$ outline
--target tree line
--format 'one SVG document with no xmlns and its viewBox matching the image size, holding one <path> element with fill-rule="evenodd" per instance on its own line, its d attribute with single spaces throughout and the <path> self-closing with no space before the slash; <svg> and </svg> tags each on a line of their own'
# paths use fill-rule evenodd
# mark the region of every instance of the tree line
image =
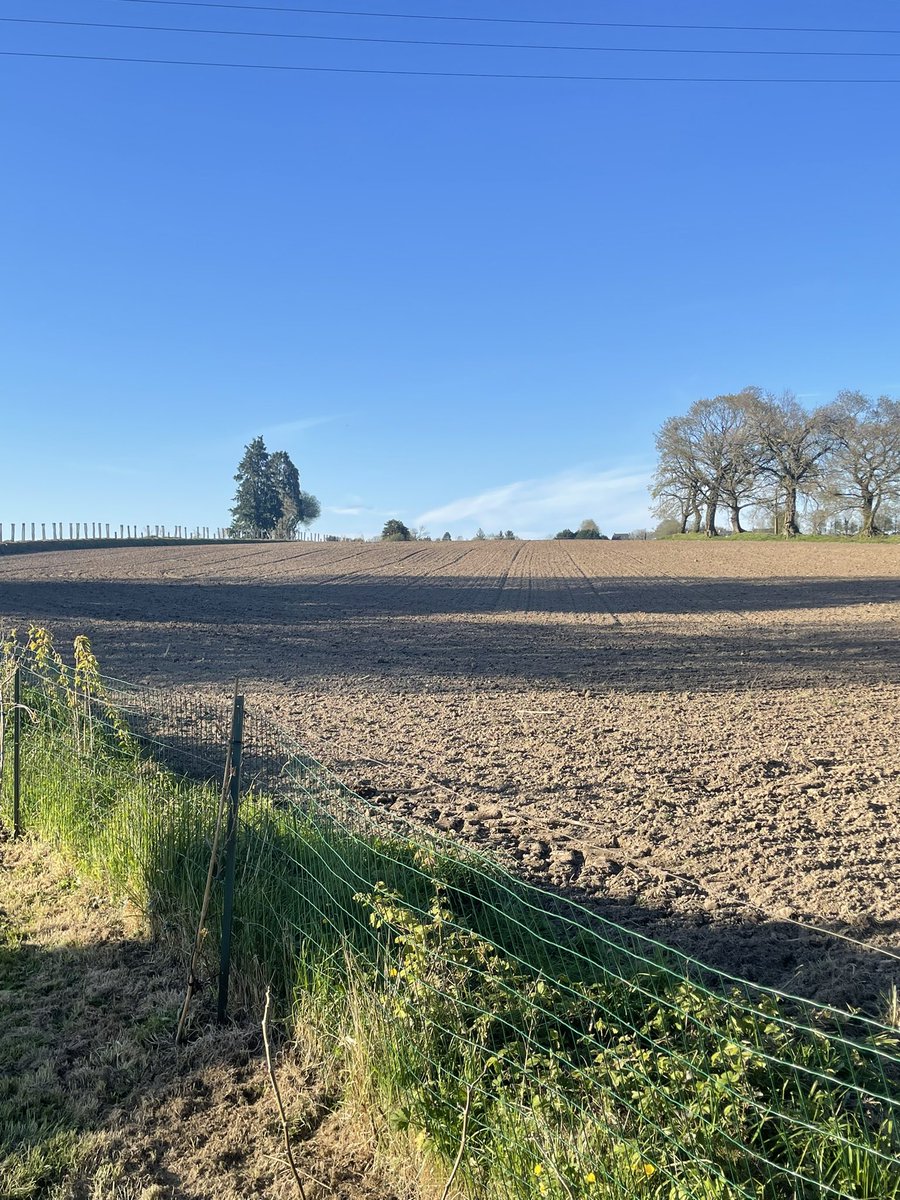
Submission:
<svg viewBox="0 0 900 1200">
<path fill-rule="evenodd" d="M 423 525 L 414 530 L 398 519 L 392 517 L 384 525 L 381 535 L 381 540 L 392 541 L 430 541 L 434 540 Z M 494 535 L 487 535 L 480 526 L 474 535 L 474 540 L 518 540 L 515 533 L 511 530 L 501 531 Z M 446 541 L 453 541 L 451 533 L 447 531 L 437 540 Z"/>
<path fill-rule="evenodd" d="M 750 508 L 775 513 L 774 525 L 786 538 L 800 534 L 801 507 L 810 502 L 812 532 L 845 531 L 851 527 L 868 537 L 897 528 L 898 516 L 891 506 L 900 501 L 900 401 L 884 396 L 873 399 L 857 391 L 843 391 L 829 404 L 808 410 L 789 391 L 777 396 L 749 386 L 740 392 L 696 400 L 684 415 L 667 419 L 656 435 L 657 464 L 652 489 L 656 516 L 675 523 L 680 532 L 703 532 L 712 538 L 719 533 L 719 514 L 726 511 L 732 533 L 745 532 L 741 515 Z"/>
<path fill-rule="evenodd" d="M 577 531 L 567 527 L 557 533 L 554 540 L 609 540 L 607 536 L 601 533 L 597 524 L 593 519 L 587 518 L 581 522 Z"/>
</svg>

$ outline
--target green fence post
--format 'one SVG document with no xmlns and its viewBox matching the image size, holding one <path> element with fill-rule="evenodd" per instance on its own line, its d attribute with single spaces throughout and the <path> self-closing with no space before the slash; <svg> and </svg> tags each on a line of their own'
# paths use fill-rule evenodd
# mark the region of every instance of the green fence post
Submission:
<svg viewBox="0 0 900 1200">
<path fill-rule="evenodd" d="M 21 786 L 21 686 L 20 669 L 17 665 L 14 675 L 13 704 L 14 702 L 13 721 L 13 835 L 17 839 L 21 834 L 21 819 L 20 808 Z"/>
<path fill-rule="evenodd" d="M 244 700 L 243 695 L 235 695 L 231 729 L 231 771 L 225 845 L 224 884 L 220 950 L 220 962 L 217 1015 L 220 1023 L 225 1021 L 228 1000 L 234 897 L 235 869 L 243 728 Z"/>
</svg>

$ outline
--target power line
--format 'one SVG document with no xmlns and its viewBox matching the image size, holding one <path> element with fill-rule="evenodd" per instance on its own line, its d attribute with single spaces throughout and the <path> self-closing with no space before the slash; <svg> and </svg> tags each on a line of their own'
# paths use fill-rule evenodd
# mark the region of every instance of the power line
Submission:
<svg viewBox="0 0 900 1200">
<path fill-rule="evenodd" d="M 316 66 L 172 59 L 141 57 L 0 50 L 0 56 L 39 59 L 127 63 L 132 64 L 167 65 L 206 68 L 220 68 L 262 71 L 418 77 L 587 82 L 598 82 L 754 84 L 873 85 L 900 85 L 900 78 L 768 77 L 738 77 L 579 75 L 544 73 L 514 73 Z"/>
<path fill-rule="evenodd" d="M 478 48 L 549 51 L 679 55 L 701 55 L 856 58 L 900 58 L 900 51 L 790 50 L 690 48 L 538 44 L 436 40 L 281 32 L 150 25 L 40 18 L 0 17 L 0 22 L 31 25 L 140 31 L 291 40 L 462 48 Z"/>
<path fill-rule="evenodd" d="M 587 21 L 413 13 L 385 12 L 231 3 L 220 0 L 113 0 L 113 2 L 151 4 L 175 7 L 193 7 L 223 9 L 253 12 L 269 12 L 311 15 L 326 15 L 411 20 L 565 27 L 727 31 L 734 32 L 777 32 L 842 34 L 900 35 L 900 29 L 737 25 Z"/>
</svg>

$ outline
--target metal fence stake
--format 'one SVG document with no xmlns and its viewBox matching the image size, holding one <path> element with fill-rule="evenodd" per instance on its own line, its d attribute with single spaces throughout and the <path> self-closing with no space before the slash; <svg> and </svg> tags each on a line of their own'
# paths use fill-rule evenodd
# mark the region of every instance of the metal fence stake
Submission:
<svg viewBox="0 0 900 1200">
<path fill-rule="evenodd" d="M 229 787 L 228 813 L 225 842 L 224 883 L 220 951 L 220 962 L 217 1017 L 220 1023 L 225 1021 L 228 1000 L 233 916 L 237 834 L 243 728 L 244 695 L 235 695 L 231 731 L 231 775 Z"/>
<path fill-rule="evenodd" d="M 16 666 L 14 674 L 13 702 L 14 700 L 13 725 L 13 835 L 17 839 L 21 834 L 21 822 L 20 805 L 21 783 L 21 687 L 20 668 Z"/>
</svg>

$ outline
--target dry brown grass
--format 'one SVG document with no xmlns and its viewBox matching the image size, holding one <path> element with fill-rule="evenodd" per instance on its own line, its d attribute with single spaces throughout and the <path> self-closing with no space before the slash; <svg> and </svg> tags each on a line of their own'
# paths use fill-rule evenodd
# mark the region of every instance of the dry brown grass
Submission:
<svg viewBox="0 0 900 1200">
<path fill-rule="evenodd" d="M 236 1200 L 253 1194 L 284 1200 L 297 1194 L 281 1145 L 281 1128 L 267 1078 L 258 1023 L 240 1020 L 219 1029 L 198 1004 L 187 1044 L 176 1050 L 172 1037 L 183 989 L 183 967 L 149 941 L 135 921 L 77 877 L 59 856 L 35 842 L 0 843 L 0 1056 L 5 1072 L 0 1091 L 0 1195 L 6 1200 Z M 365 1125 L 336 1110 L 327 1065 L 296 1045 L 279 1050 L 278 1069 L 293 1145 L 308 1200 L 387 1200 L 398 1195 L 374 1164 L 371 1136 Z"/>
</svg>

